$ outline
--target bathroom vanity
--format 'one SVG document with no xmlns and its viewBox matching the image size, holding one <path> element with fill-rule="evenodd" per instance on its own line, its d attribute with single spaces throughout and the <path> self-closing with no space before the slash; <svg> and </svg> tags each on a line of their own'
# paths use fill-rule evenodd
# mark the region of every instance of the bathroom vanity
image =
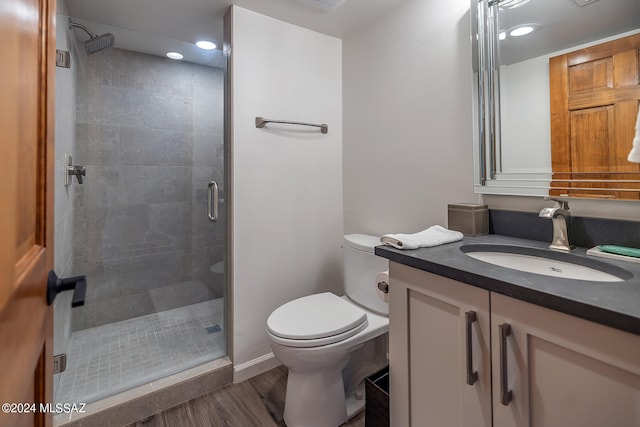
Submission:
<svg viewBox="0 0 640 427">
<path fill-rule="evenodd" d="M 380 246 L 375 253 L 390 260 L 390 346 L 390 401 L 392 426 L 578 426 L 587 427 L 640 425 L 640 266 L 635 263 L 597 259 L 586 255 L 584 249 L 576 249 L 571 258 L 583 265 L 593 265 L 618 275 L 621 280 L 612 282 L 570 279 L 526 272 L 498 266 L 470 257 L 468 248 L 483 245 L 506 248 L 529 248 L 534 251 L 547 251 L 548 243 L 497 235 L 466 237 L 461 241 L 437 247 L 406 251 Z"/>
</svg>

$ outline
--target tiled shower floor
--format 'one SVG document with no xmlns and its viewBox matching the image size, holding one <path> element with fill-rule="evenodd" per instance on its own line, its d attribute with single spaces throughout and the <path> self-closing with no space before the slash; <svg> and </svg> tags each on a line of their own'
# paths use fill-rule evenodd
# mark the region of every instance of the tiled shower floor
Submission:
<svg viewBox="0 0 640 427">
<path fill-rule="evenodd" d="M 91 402 L 223 356 L 227 353 L 223 330 L 223 297 L 196 304 L 79 331 L 72 334 L 65 372 L 61 376 L 54 398 L 56 402 L 65 403 Z"/>
</svg>

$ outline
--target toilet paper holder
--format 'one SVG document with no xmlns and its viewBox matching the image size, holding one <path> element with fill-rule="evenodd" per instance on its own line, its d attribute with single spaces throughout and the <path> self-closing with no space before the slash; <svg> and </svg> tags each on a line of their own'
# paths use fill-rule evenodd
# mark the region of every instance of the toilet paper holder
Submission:
<svg viewBox="0 0 640 427">
<path fill-rule="evenodd" d="M 377 285 L 378 289 L 385 294 L 389 292 L 389 286 L 387 282 L 385 281 L 381 281 L 377 283 Z"/>
</svg>

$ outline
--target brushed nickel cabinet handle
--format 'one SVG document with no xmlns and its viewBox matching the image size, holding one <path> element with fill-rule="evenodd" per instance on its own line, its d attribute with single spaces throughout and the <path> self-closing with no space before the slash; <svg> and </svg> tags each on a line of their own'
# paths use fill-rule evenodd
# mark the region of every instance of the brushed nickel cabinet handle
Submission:
<svg viewBox="0 0 640 427">
<path fill-rule="evenodd" d="M 467 385 L 473 385 L 478 379 L 478 372 L 473 370 L 473 352 L 472 327 L 473 323 L 477 321 L 477 316 L 475 311 L 469 311 L 465 313 L 466 333 L 466 369 Z"/>
<path fill-rule="evenodd" d="M 511 328 L 509 324 L 506 323 L 499 326 L 500 344 L 500 387 L 501 401 L 502 405 L 508 406 L 513 397 L 512 391 L 508 389 L 507 343 L 507 338 L 511 333 Z"/>
</svg>

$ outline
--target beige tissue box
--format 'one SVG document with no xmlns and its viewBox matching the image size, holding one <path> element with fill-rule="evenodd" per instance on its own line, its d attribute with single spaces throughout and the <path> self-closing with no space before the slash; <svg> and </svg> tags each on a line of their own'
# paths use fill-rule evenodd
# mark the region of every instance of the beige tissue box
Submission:
<svg viewBox="0 0 640 427">
<path fill-rule="evenodd" d="M 466 235 L 473 236 L 483 235 L 489 233 L 489 214 L 487 205 L 468 203 L 459 203 L 455 204 L 448 204 L 448 229 L 459 231 Z"/>
</svg>

